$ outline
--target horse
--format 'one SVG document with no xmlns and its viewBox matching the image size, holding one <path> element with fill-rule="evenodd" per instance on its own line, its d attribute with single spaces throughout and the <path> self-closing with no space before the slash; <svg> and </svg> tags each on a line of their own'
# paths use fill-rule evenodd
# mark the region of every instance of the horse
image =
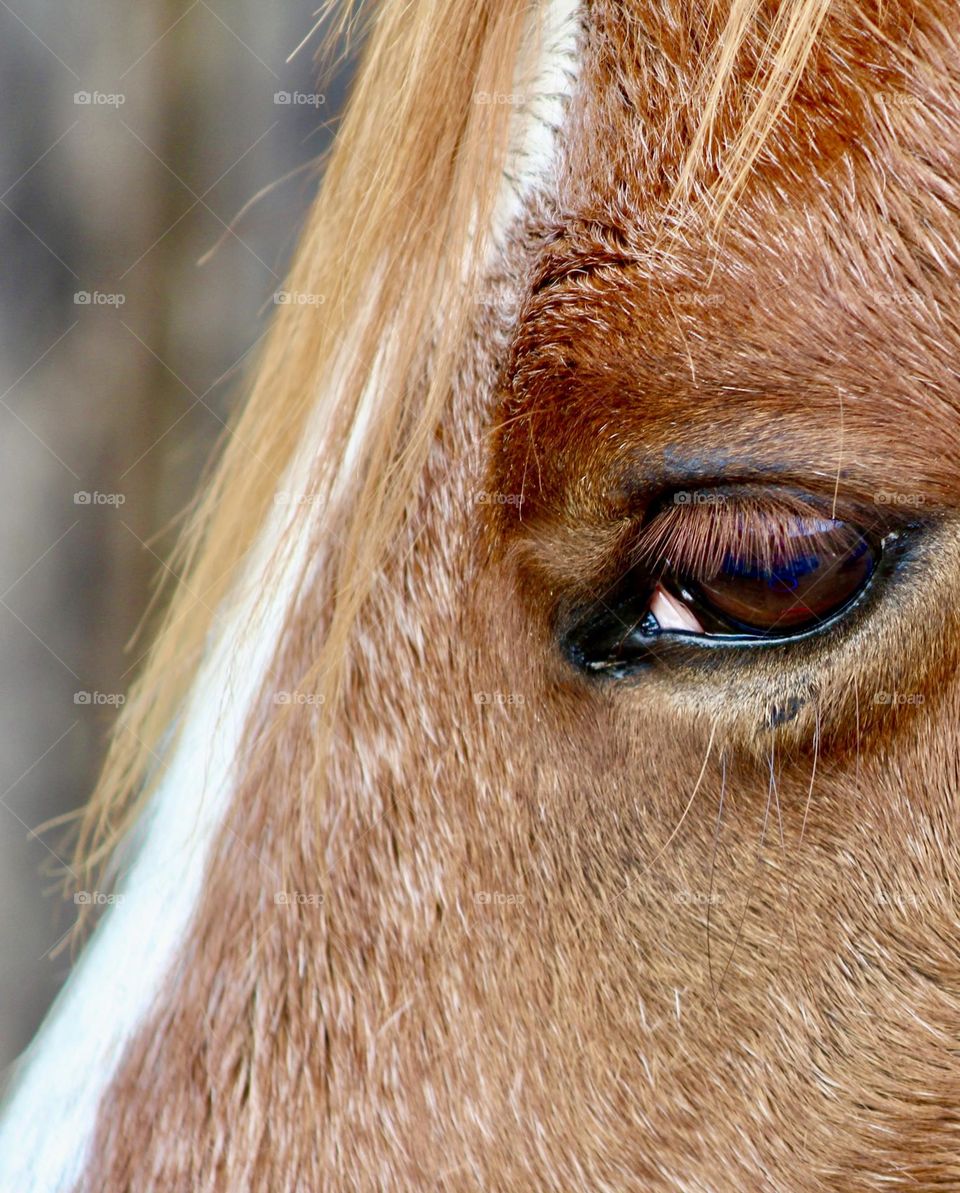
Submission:
<svg viewBox="0 0 960 1193">
<path fill-rule="evenodd" d="M 960 376 L 960 31 L 948 0 L 546 0 L 380 0 L 365 16 L 359 70 L 286 286 L 322 300 L 279 305 L 247 398 L 171 568 L 180 578 L 76 836 L 84 883 L 116 895 L 19 1070 L 0 1126 L 0 1189 L 23 1190 L 576 1190 L 821 1193 L 960 1188 L 960 829 L 957 794 Z"/>
</svg>

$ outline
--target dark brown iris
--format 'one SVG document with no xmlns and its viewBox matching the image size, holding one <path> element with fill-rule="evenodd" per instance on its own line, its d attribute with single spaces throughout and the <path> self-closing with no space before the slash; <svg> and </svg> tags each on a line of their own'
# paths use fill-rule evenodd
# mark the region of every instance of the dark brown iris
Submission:
<svg viewBox="0 0 960 1193">
<path fill-rule="evenodd" d="M 832 519 L 798 518 L 789 532 L 789 540 L 775 545 L 767 559 L 726 557 L 719 571 L 709 579 L 684 585 L 698 604 L 735 630 L 766 634 L 789 634 L 815 627 L 845 607 L 868 581 L 874 569 L 876 554 L 869 541 L 852 526 Z"/>
</svg>

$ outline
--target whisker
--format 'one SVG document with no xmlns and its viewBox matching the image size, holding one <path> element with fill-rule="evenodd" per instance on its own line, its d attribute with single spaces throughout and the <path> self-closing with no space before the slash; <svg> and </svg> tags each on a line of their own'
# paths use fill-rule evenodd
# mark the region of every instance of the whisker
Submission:
<svg viewBox="0 0 960 1193">
<path fill-rule="evenodd" d="M 771 744 L 769 759 L 769 788 L 773 796 L 774 805 L 776 810 L 781 850 L 785 850 L 785 839 L 782 812 L 776 780 L 774 762 L 775 758 L 776 738 Z"/>
<path fill-rule="evenodd" d="M 861 750 L 861 733 L 859 687 L 859 676 L 855 673 L 853 678 L 855 702 L 855 723 L 856 745 L 855 768 L 855 803 L 859 804 L 860 784 Z"/>
<path fill-rule="evenodd" d="M 716 866 L 725 796 L 727 760 L 725 751 L 721 751 L 721 785 L 716 823 L 709 870 L 708 893 L 706 916 L 706 945 L 708 976 L 712 997 L 715 1004 L 717 1000 L 717 993 L 714 982 L 711 943 L 711 916 Z"/>
<path fill-rule="evenodd" d="M 816 777 L 820 745 L 821 728 L 819 703 L 815 707 L 814 752 L 809 784 L 797 846 L 798 862 L 795 873 L 800 873 L 800 856 L 806 831 Z M 782 951 L 785 931 L 787 911 L 791 913 L 797 946 L 798 957 L 805 970 L 806 968 L 800 936 L 794 899 L 798 881 L 795 877 L 789 888 L 784 920 L 784 929 L 781 935 L 780 947 Z"/>
<path fill-rule="evenodd" d="M 833 498 L 832 512 L 831 517 L 835 519 L 843 456 L 844 440 L 844 411 L 842 390 L 838 388 L 838 395 L 840 415 L 840 430 L 837 465 Z"/>
<path fill-rule="evenodd" d="M 613 902 L 620 898 L 638 878 L 645 876 L 663 855 L 678 834 L 690 811 L 704 777 L 712 748 L 717 726 L 715 721 L 712 726 L 703 761 L 698 777 L 688 801 L 678 821 L 666 841 L 644 868 L 621 888 L 611 901 Z"/>
</svg>

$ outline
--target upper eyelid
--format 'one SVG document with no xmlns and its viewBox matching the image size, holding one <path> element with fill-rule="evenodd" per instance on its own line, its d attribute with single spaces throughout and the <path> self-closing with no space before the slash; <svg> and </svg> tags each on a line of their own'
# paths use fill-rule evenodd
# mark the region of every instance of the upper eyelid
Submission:
<svg viewBox="0 0 960 1193">
<path fill-rule="evenodd" d="M 839 510 L 836 518 L 812 495 L 774 491 L 766 493 L 750 490 L 743 493 L 729 492 L 716 504 L 679 503 L 656 510 L 641 523 L 629 552 L 634 565 L 655 568 L 667 558 L 673 567 L 692 573 L 714 573 L 726 555 L 736 553 L 744 558 L 755 557 L 758 563 L 792 558 L 790 547 L 769 546 L 777 531 L 785 529 L 792 520 L 813 522 L 819 518 L 835 527 L 834 535 L 826 528 L 819 532 L 825 546 L 833 537 L 835 550 L 845 549 L 859 539 L 872 535 L 872 526 L 863 526 L 858 518 L 842 516 L 848 512 Z M 801 555 L 800 541 L 813 539 L 818 532 L 797 538 L 796 558 Z M 693 522 L 693 530 L 684 524 Z"/>
</svg>

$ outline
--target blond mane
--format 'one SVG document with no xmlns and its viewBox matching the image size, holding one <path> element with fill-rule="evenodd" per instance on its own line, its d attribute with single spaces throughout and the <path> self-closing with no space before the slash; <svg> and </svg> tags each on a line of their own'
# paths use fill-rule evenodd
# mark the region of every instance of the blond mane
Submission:
<svg viewBox="0 0 960 1193">
<path fill-rule="evenodd" d="M 131 826 L 158 778 L 157 758 L 170 754 L 167 740 L 215 629 L 215 617 L 261 529 L 311 417 L 322 423 L 322 441 L 311 492 L 323 504 L 337 492 L 352 435 L 347 531 L 329 549 L 333 596 L 326 638 L 314 668 L 328 727 L 335 721 L 342 664 L 354 621 L 421 477 L 427 451 L 442 417 L 488 255 L 490 226 L 508 149 L 510 105 L 477 103 L 477 95 L 511 93 L 522 76 L 530 38 L 530 7 L 522 0 L 383 0 L 372 7 L 353 90 L 285 288 L 324 297 L 323 303 L 279 306 L 248 399 L 237 417 L 209 485 L 194 510 L 170 569 L 179 577 L 155 640 L 116 727 L 102 777 L 80 821 L 75 855 L 85 882 Z M 690 204 L 708 163 L 723 155 L 721 178 L 708 197 L 719 211 L 732 204 L 804 70 L 831 0 L 783 0 L 769 29 L 764 52 L 770 66 L 732 144 L 717 146 L 714 132 L 721 101 L 737 75 L 742 47 L 763 27 L 758 0 L 733 0 L 722 34 L 704 66 L 702 91 L 690 99 L 699 120 L 675 195 Z M 352 5 L 340 4 L 326 12 L 336 39 L 349 25 Z M 377 379 L 373 417 L 364 420 L 362 398 L 375 359 Z M 325 746 L 318 742 L 318 780 Z"/>
</svg>

